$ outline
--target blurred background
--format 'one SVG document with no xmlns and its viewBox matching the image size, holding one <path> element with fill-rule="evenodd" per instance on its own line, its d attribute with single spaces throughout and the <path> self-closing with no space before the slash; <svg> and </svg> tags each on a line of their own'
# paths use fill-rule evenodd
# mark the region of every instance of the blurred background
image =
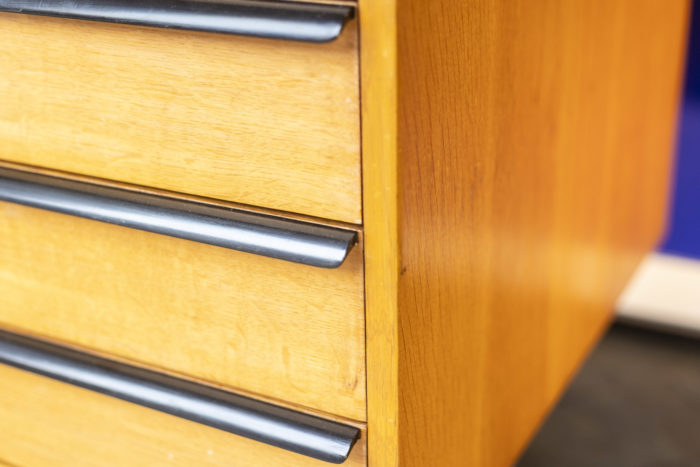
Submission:
<svg viewBox="0 0 700 467">
<path fill-rule="evenodd" d="M 550 415 L 518 463 L 519 467 L 544 466 L 587 467 L 624 466 L 700 466 L 700 6 L 696 2 L 691 24 L 684 94 L 680 111 L 674 188 L 668 233 L 662 245 L 642 263 L 619 302 L 616 323 L 593 352 L 555 409 Z"/>
</svg>

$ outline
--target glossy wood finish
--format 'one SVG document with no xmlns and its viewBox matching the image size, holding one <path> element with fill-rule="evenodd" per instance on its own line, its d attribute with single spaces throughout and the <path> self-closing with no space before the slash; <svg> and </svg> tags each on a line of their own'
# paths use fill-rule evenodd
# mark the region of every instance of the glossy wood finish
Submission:
<svg viewBox="0 0 700 467">
<path fill-rule="evenodd" d="M 0 465 L 29 466 L 52 466 L 59 465 L 82 466 L 104 465 L 107 459 L 110 465 L 150 465 L 200 466 L 320 467 L 332 465 L 159 412 L 9 367 L 0 364 L 0 406 L 2 413 L 0 420 Z M 364 438 L 357 442 L 344 466 L 357 467 L 366 466 L 366 443 Z"/>
<path fill-rule="evenodd" d="M 361 222 L 359 103 L 356 20 L 349 23 L 340 38 L 328 44 L 311 44 L 20 15 L 0 14 L 3 39 L 0 43 L 0 159 L 270 208 L 355 223 Z"/>
<path fill-rule="evenodd" d="M 367 281 L 368 418 L 370 466 L 455 465 L 510 466 L 607 322 L 616 296 L 645 252 L 654 246 L 662 230 L 688 8 L 687 1 L 481 1 L 361 0 L 363 95 L 365 221 Z M 377 102 L 368 99 L 396 82 L 398 94 Z M 384 29 L 380 18 L 397 18 L 396 32 Z"/>
<path fill-rule="evenodd" d="M 358 420 L 365 420 L 365 375 L 362 247 L 358 244 L 341 268 L 330 270 L 306 266 L 6 203 L 0 203 L 0 324 L 114 355 L 139 363 Z"/>
</svg>

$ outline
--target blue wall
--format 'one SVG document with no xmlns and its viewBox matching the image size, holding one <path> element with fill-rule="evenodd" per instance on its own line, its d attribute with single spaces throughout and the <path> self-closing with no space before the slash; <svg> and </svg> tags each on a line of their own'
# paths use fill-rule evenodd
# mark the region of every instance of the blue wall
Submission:
<svg viewBox="0 0 700 467">
<path fill-rule="evenodd" d="M 668 235 L 660 250 L 666 252 L 700 259 L 700 2 L 697 2 L 693 13 L 687 65 L 687 76 L 680 123 L 673 204 Z"/>
</svg>

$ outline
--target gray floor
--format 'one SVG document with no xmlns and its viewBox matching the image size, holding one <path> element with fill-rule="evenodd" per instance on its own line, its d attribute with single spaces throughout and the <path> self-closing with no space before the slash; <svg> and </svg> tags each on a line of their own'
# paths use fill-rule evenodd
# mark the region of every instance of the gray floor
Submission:
<svg viewBox="0 0 700 467">
<path fill-rule="evenodd" d="M 700 466 L 700 340 L 682 337 L 616 324 L 602 341 L 520 460 L 518 467 L 550 466 L 557 467 L 591 467 Z"/>
</svg>

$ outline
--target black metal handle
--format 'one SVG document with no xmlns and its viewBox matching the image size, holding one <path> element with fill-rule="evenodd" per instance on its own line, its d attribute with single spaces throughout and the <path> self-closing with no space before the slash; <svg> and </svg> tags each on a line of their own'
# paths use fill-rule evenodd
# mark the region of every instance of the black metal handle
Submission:
<svg viewBox="0 0 700 467">
<path fill-rule="evenodd" d="M 33 338 L 0 330 L 0 362 L 21 369 L 164 412 L 248 438 L 328 462 L 339 464 L 345 461 L 360 433 L 358 428 L 306 414 L 193 382 L 88 354 Z"/>
<path fill-rule="evenodd" d="M 127 24 L 168 28 L 182 29 L 311 42 L 328 42 L 338 37 L 345 23 L 355 13 L 352 6 L 261 0 L 229 0 L 225 2 L 171 0 L 0 0 L 0 11 Z"/>
<path fill-rule="evenodd" d="M 351 230 L 218 206 L 124 189 L 104 186 L 18 170 L 0 167 L 0 200 L 91 219 L 236 250 L 319 267 L 335 268 L 341 265 L 356 242 L 357 233 Z"/>
</svg>

